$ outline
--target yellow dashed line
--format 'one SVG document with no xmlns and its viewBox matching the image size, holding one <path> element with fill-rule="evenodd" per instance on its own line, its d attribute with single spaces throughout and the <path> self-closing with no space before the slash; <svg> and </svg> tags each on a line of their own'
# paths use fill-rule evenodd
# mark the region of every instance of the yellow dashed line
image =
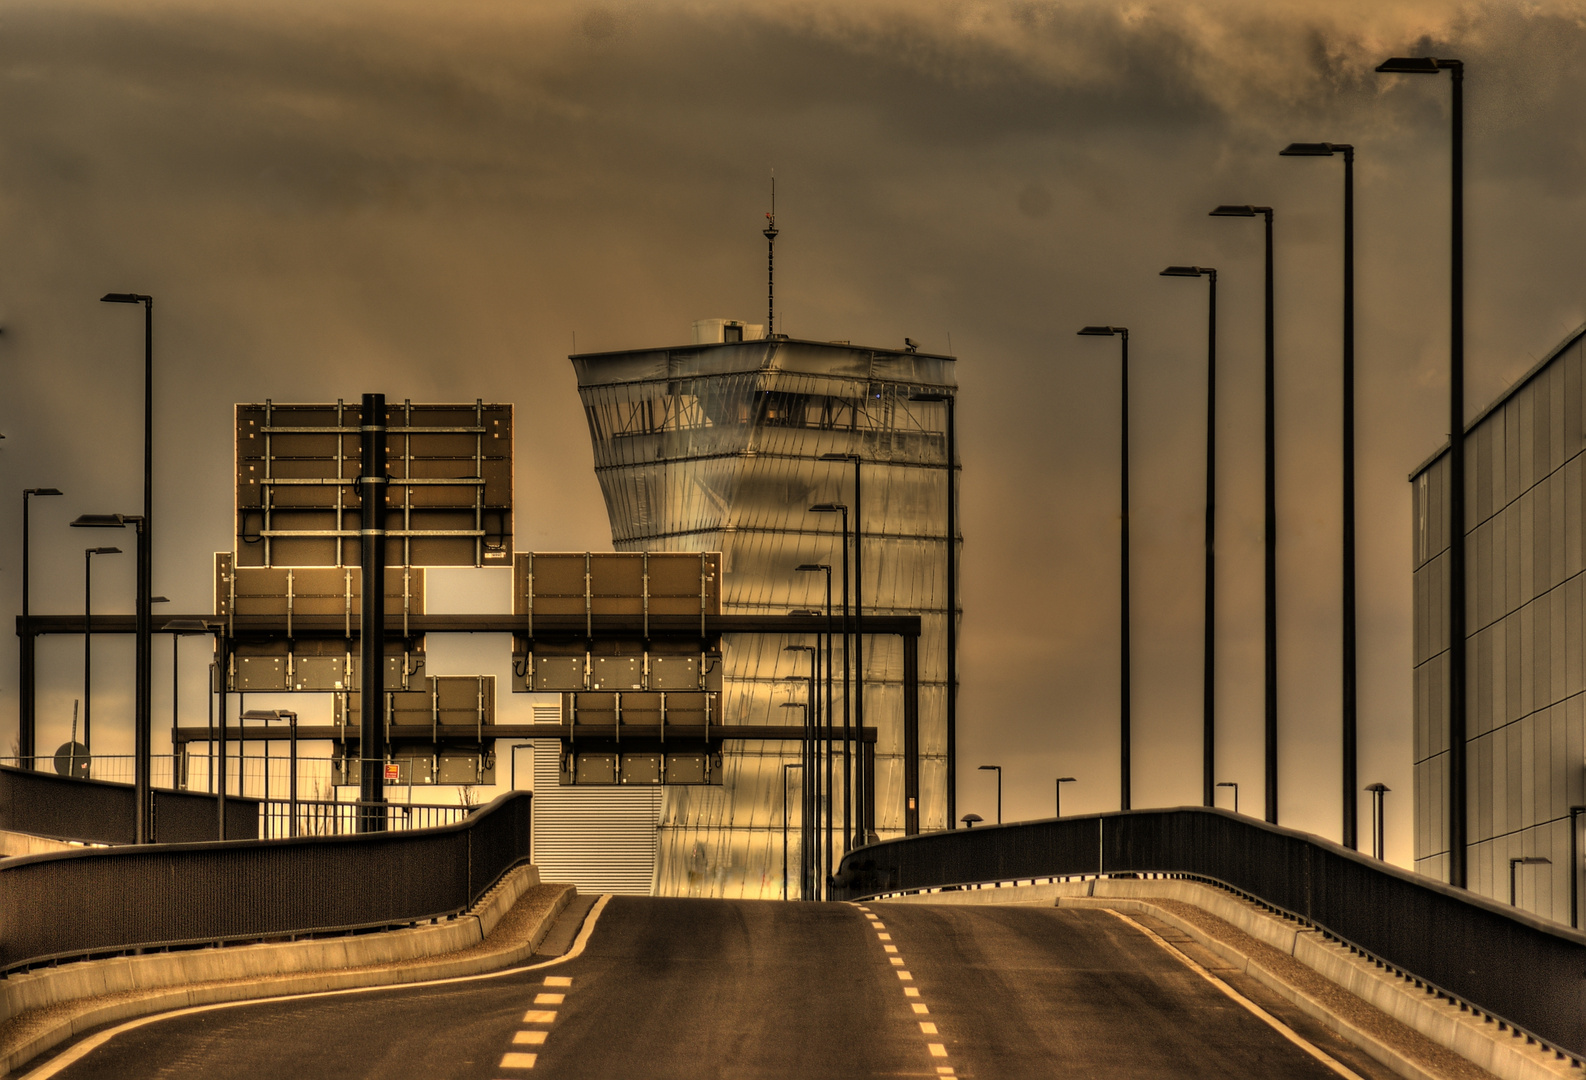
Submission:
<svg viewBox="0 0 1586 1080">
<path fill-rule="evenodd" d="M 912 1004 L 913 1011 L 917 1014 L 928 1014 L 928 1007 L 923 1003 L 917 1002 Z"/>
<path fill-rule="evenodd" d="M 570 987 L 572 984 L 572 977 L 548 976 L 544 979 L 544 985 L 550 987 Z"/>
<path fill-rule="evenodd" d="M 884 953 L 893 954 L 898 952 L 897 946 L 889 944 L 883 945 Z"/>
<path fill-rule="evenodd" d="M 932 1035 L 939 1034 L 938 1030 L 934 1022 L 922 1021 L 920 1027 L 923 1034 Z"/>
<path fill-rule="evenodd" d="M 900 957 L 891 957 L 889 960 L 890 964 L 895 967 L 901 967 L 904 962 Z"/>
<path fill-rule="evenodd" d="M 904 987 L 904 994 L 909 997 L 919 997 L 919 990 L 915 987 Z"/>
<path fill-rule="evenodd" d="M 891 934 L 883 932 L 878 934 L 878 940 L 886 942 L 891 940 Z"/>
<path fill-rule="evenodd" d="M 503 1069 L 534 1069 L 537 1059 L 537 1053 L 516 1051 L 504 1053 L 499 1067 Z M 540 1028 L 515 1031 L 511 1043 L 516 1046 L 539 1046 L 545 1043 L 549 1032 Z M 524 1015 L 522 1023 L 553 1024 L 557 1018 L 558 1011 L 547 1009 L 530 1009 Z M 534 1005 L 560 1005 L 565 1001 L 566 993 L 541 992 L 535 995 Z M 542 984 L 548 987 L 571 987 L 573 978 L 562 976 L 547 976 Z"/>
<path fill-rule="evenodd" d="M 566 995 L 559 993 L 540 993 L 535 996 L 533 1003 L 537 1005 L 559 1005 L 563 1003 Z"/>
<path fill-rule="evenodd" d="M 514 1045 L 543 1045 L 548 1033 L 542 1030 L 521 1030 L 516 1032 L 513 1038 Z"/>
<path fill-rule="evenodd" d="M 866 917 L 877 932 L 877 937 L 890 964 L 896 969 L 901 969 L 904 962 L 896 945 L 891 944 L 892 936 L 884 931 L 886 926 L 873 915 L 866 912 Z M 932 1058 L 941 1059 L 949 1056 L 944 1042 L 927 1042 L 927 1050 Z M 936 1022 L 920 1020 L 919 1025 L 922 1035 L 935 1036 L 940 1034 Z M 922 1001 L 912 1001 L 911 1006 L 914 1015 L 929 1015 L 929 1009 Z M 955 1075 L 952 1066 L 937 1066 L 936 1073 L 938 1077 L 951 1077 Z M 903 986 L 905 998 L 920 998 L 919 988 L 912 986 Z M 912 973 L 906 970 L 896 970 L 899 981 L 910 983 L 913 979 Z"/>
<path fill-rule="evenodd" d="M 499 1067 L 515 1069 L 530 1069 L 534 1068 L 537 1057 L 535 1053 L 509 1052 L 504 1055 Z"/>
<path fill-rule="evenodd" d="M 947 1057 L 947 1052 L 943 1043 L 928 1043 L 928 1049 L 932 1057 Z"/>
<path fill-rule="evenodd" d="M 912 981 L 912 975 L 909 971 L 901 970 L 896 973 L 901 981 Z"/>
<path fill-rule="evenodd" d="M 522 1023 L 543 1023 L 547 1024 L 554 1023 L 557 1017 L 557 1010 L 530 1010 L 525 1013 Z"/>
</svg>

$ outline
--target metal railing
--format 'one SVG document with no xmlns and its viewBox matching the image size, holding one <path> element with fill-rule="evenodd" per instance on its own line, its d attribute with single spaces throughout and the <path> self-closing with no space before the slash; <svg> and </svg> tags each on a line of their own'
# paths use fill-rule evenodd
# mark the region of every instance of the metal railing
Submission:
<svg viewBox="0 0 1586 1080">
<path fill-rule="evenodd" d="M 472 806 L 351 801 L 271 799 L 263 803 L 263 839 L 344 835 L 359 832 L 361 822 L 366 832 L 371 818 L 378 820 L 385 831 L 431 828 L 461 822 L 480 808 Z"/>
<path fill-rule="evenodd" d="M 428 829 L 281 840 L 140 845 L 32 855 L 0 861 L 0 973 L 53 961 L 154 949 L 261 940 L 405 925 L 464 912 L 511 868 L 530 859 L 531 795 L 516 791 L 501 796 L 460 823 Z"/>
<path fill-rule="evenodd" d="M 46 772 L 0 766 L 0 829 L 58 839 L 105 844 L 131 844 L 135 838 L 136 799 L 133 785 L 59 776 Z M 218 828 L 216 801 L 213 796 L 155 788 L 152 792 L 151 829 L 157 843 L 187 843 L 215 839 Z M 226 805 L 227 840 L 257 839 L 260 834 L 260 801 L 230 797 Z"/>
<path fill-rule="evenodd" d="M 959 830 L 891 840 L 857 849 L 843 859 L 834 890 L 835 898 L 852 899 L 946 887 L 1029 879 L 1097 875 L 1167 874 L 1218 883 L 1298 919 L 1453 998 L 1501 1018 L 1547 1044 L 1578 1058 L 1586 1057 L 1586 935 L 1365 856 L 1322 839 L 1216 809 L 1193 807 L 1136 811 Z"/>
</svg>

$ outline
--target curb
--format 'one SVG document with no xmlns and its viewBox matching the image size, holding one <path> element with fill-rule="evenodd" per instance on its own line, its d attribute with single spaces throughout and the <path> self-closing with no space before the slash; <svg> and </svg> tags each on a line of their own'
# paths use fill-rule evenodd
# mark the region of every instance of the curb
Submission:
<svg viewBox="0 0 1586 1080">
<path fill-rule="evenodd" d="M 0 1075 L 7 1076 L 42 1053 L 92 1029 L 109 1023 L 192 1006 L 337 990 L 398 985 L 481 974 L 509 967 L 529 958 L 576 893 L 574 886 L 546 886 L 561 890 L 518 943 L 499 949 L 474 951 L 524 895 L 539 885 L 537 868 L 525 866 L 509 874 L 468 913 L 444 924 L 347 938 L 199 950 L 187 953 L 82 962 L 11 980 L 34 979 L 32 984 L 6 994 L 0 1018 L 17 1021 L 27 1012 L 47 1008 L 61 1013 L 40 1030 L 24 1034 L 18 1043 L 0 1046 Z M 37 1002 L 20 1009 L 12 1007 L 17 998 Z M 474 954 L 447 959 L 447 955 L 465 951 Z"/>
</svg>

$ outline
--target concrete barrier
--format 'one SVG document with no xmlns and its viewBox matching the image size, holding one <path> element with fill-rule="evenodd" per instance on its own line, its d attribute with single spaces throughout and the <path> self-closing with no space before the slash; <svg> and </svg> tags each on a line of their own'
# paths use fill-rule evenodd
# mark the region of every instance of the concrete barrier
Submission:
<svg viewBox="0 0 1586 1080">
<path fill-rule="evenodd" d="M 1420 983 L 1413 974 L 1394 971 L 1305 925 L 1275 913 L 1226 890 L 1180 878 L 1093 878 L 1036 884 L 962 889 L 888 897 L 885 902 L 1114 908 L 1125 913 L 1146 914 L 1174 927 L 1239 971 L 1244 972 L 1409 1080 L 1440 1080 L 1441 1073 L 1426 1068 L 1253 955 L 1187 920 L 1155 901 L 1175 901 L 1194 906 L 1293 959 L 1433 1043 L 1504 1080 L 1551 1080 L 1584 1075 L 1568 1056 L 1541 1047 L 1495 1018 L 1482 1015 Z"/>
<path fill-rule="evenodd" d="M 541 886 L 537 868 L 525 865 L 509 873 L 466 914 L 443 921 L 401 930 L 298 941 L 188 950 L 71 963 L 0 979 L 0 1074 L 7 1073 L 45 1051 L 85 1031 L 109 1023 L 195 1005 L 468 976 L 506 968 L 529 958 L 576 891 L 572 886 Z M 543 908 L 531 924 L 493 949 L 489 936 L 520 900 L 533 891 Z"/>
</svg>

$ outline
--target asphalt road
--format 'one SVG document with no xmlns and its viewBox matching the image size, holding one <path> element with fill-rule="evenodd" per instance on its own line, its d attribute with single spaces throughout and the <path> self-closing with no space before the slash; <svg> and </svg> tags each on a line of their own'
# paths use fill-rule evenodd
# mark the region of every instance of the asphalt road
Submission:
<svg viewBox="0 0 1586 1080">
<path fill-rule="evenodd" d="M 1391 1074 L 1242 982 L 1237 987 L 1349 1070 L 1343 1073 L 1265 1022 L 1140 929 L 1102 911 L 874 904 L 867 913 L 850 905 L 614 898 L 603 908 L 580 956 L 487 978 L 262 1002 L 168 1016 L 121 1032 L 68 1063 L 69 1048 L 33 1069 L 67 1080 L 241 1077 L 290 1080 L 499 1080 L 506 1077 L 609 1078 L 1101 1077 L 1329 1080 L 1352 1074 L 1374 1080 Z"/>
</svg>

